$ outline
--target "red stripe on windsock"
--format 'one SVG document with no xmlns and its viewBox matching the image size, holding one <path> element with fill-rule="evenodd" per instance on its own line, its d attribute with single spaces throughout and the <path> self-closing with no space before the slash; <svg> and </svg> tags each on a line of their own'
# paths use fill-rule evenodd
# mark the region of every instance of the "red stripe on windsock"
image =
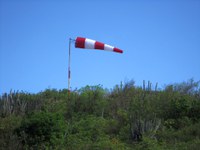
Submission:
<svg viewBox="0 0 200 150">
<path fill-rule="evenodd" d="M 78 48 L 85 48 L 85 42 L 86 38 L 78 37 L 76 38 L 75 47 Z"/>
<path fill-rule="evenodd" d="M 102 49 L 103 51 L 104 47 L 104 44 L 100 42 L 96 41 L 95 44 L 94 48 L 97 49 Z"/>
<path fill-rule="evenodd" d="M 113 50 L 114 52 L 123 53 L 123 51 L 122 50 L 118 48 L 114 48 Z"/>
</svg>

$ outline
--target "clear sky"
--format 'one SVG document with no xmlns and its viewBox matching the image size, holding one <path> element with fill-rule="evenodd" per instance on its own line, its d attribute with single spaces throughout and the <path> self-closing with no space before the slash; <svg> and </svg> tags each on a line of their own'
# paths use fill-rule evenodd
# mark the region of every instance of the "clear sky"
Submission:
<svg viewBox="0 0 200 150">
<path fill-rule="evenodd" d="M 72 43 L 71 80 L 71 89 L 80 88 L 87 85 L 103 85 L 104 88 L 112 88 L 121 82 L 133 79 L 138 86 L 142 85 L 143 80 L 151 81 L 154 86 L 158 81 L 158 86 L 162 87 L 166 84 L 185 81 L 193 77 L 195 81 L 200 80 L 200 0 L 64 0 L 0 0 L 0 93 L 9 92 L 10 89 L 31 92 L 39 92 L 48 88 L 53 88 L 60 89 L 67 88 L 68 44 L 70 37 L 75 39 L 78 36 L 85 37 L 109 44 L 124 50 L 123 54 L 94 50 L 75 49 Z"/>
</svg>

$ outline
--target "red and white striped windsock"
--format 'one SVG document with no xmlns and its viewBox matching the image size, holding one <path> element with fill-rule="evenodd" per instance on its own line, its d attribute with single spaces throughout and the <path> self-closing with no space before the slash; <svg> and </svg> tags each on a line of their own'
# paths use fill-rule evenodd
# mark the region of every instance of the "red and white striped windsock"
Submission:
<svg viewBox="0 0 200 150">
<path fill-rule="evenodd" d="M 75 41 L 75 47 L 78 48 L 92 49 L 96 49 L 110 51 L 119 53 L 123 53 L 124 52 L 120 49 L 106 44 L 93 40 L 86 38 L 81 37 L 77 37 Z"/>
</svg>

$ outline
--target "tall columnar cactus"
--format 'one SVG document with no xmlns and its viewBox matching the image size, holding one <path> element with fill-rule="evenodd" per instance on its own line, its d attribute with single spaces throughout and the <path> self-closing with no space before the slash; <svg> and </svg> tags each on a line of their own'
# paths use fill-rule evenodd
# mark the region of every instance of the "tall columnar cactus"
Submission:
<svg viewBox="0 0 200 150">
<path fill-rule="evenodd" d="M 2 116 L 8 116 L 14 114 L 18 114 L 16 115 L 23 114 L 24 114 L 26 109 L 27 103 L 27 101 L 25 100 L 20 99 L 20 94 L 17 90 L 17 92 L 12 92 L 12 89 L 9 94 L 5 93 L 2 97 L 1 99 L 2 101 L 1 106 L 2 104 L 1 108 L 2 106 L 3 111 L 1 111 Z"/>
<path fill-rule="evenodd" d="M 17 93 L 17 101 L 16 101 L 18 105 L 18 110 L 19 108 L 20 113 L 25 114 L 26 107 L 27 105 L 27 101 L 23 100 L 20 99 L 20 93 Z"/>
</svg>

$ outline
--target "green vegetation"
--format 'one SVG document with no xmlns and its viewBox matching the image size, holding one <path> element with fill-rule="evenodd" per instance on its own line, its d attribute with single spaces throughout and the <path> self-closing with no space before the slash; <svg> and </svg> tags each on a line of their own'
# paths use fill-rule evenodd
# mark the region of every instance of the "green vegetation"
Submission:
<svg viewBox="0 0 200 150">
<path fill-rule="evenodd" d="M 154 91 L 149 81 L 147 86 L 143 85 L 143 87 L 139 87 L 135 86 L 134 81 L 130 81 L 124 84 L 117 85 L 111 90 L 104 89 L 100 86 L 87 86 L 75 91 L 71 92 L 69 98 L 67 89 L 62 90 L 48 89 L 42 92 L 36 94 L 32 94 L 23 92 L 12 92 L 2 94 L 0 98 L 0 149 L 4 150 L 11 149 L 52 149 L 75 150 L 130 150 L 134 149 L 138 150 L 142 149 L 153 150 L 174 149 L 179 150 L 190 149 L 195 150 L 199 149 L 200 145 L 200 83 L 191 79 L 186 82 L 170 85 L 161 90 L 157 90 L 157 85 Z"/>
</svg>

